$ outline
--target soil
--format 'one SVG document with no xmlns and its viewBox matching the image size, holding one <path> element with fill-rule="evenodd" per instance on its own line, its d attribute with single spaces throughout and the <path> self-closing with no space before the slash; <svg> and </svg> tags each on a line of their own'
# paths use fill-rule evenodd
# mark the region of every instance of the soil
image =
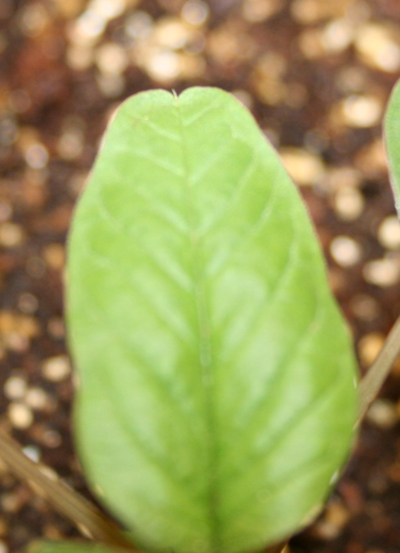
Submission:
<svg viewBox="0 0 400 553">
<path fill-rule="evenodd" d="M 326 255 L 332 287 L 350 325 L 363 372 L 371 364 L 400 311 L 400 226 L 396 218 L 381 135 L 382 114 L 391 89 L 400 73 L 400 3 L 396 0 L 208 0 L 47 0 L 0 0 L 0 424 L 24 445 L 27 455 L 52 467 L 69 485 L 88 495 L 72 443 L 70 409 L 73 392 L 71 368 L 66 351 L 63 321 L 63 275 L 66 234 L 75 202 L 94 159 L 101 134 L 114 107 L 124 98 L 139 91 L 161 87 L 178 91 L 192 85 L 215 85 L 232 92 L 252 111 L 263 130 L 279 151 L 304 196 Z M 291 540 L 291 553 L 396 553 L 400 552 L 400 363 L 397 363 L 366 419 L 352 457 L 323 514 L 312 526 Z M 20 551 L 34 538 L 62 539 L 80 533 L 2 467 L 0 475 L 0 553 Z"/>
</svg>

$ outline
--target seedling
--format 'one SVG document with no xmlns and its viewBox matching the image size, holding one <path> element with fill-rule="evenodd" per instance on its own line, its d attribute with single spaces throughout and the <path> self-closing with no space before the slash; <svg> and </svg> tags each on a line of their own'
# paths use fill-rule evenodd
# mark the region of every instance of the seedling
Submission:
<svg viewBox="0 0 400 553">
<path fill-rule="evenodd" d="M 125 534 L 70 492 L 47 491 L 52 503 L 90 531 L 103 545 L 76 543 L 40 544 L 40 553 L 106 553 L 136 545 L 144 551 L 173 551 L 177 553 L 247 553 L 273 547 L 310 522 L 320 510 L 351 449 L 359 408 L 356 366 L 348 331 L 328 286 L 323 257 L 301 199 L 272 147 L 268 144 L 249 113 L 231 95 L 213 88 L 192 88 L 179 96 L 163 91 L 146 92 L 129 98 L 120 108 L 109 127 L 88 184 L 79 203 L 69 239 L 67 309 L 70 344 L 80 383 L 75 404 L 75 429 L 80 457 L 93 493 L 126 528 Z M 378 360 L 361 387 L 361 413 L 365 411 L 399 350 L 398 324 Z M 400 160 L 395 145 L 399 144 L 400 92 L 395 93 L 387 118 L 388 151 L 395 180 L 400 174 Z M 20 475 L 35 481 L 33 464 L 28 461 Z"/>
<path fill-rule="evenodd" d="M 90 482 L 101 489 L 103 500 L 145 548 L 197 553 L 254 551 L 281 540 L 309 520 L 322 503 L 349 450 L 356 414 L 355 366 L 349 337 L 327 284 L 323 260 L 302 202 L 272 148 L 268 145 L 248 112 L 232 97 L 221 90 L 193 88 L 178 97 L 162 90 L 133 96 L 120 109 L 108 131 L 88 185 L 77 210 L 69 244 L 67 307 L 71 344 L 81 381 L 76 404 L 76 424 L 79 452 Z"/>
</svg>

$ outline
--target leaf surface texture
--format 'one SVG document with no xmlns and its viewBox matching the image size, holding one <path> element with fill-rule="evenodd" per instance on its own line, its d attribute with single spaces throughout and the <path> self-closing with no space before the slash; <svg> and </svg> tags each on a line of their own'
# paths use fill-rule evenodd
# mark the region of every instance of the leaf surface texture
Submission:
<svg viewBox="0 0 400 553">
<path fill-rule="evenodd" d="M 136 95 L 123 104 L 107 131 L 104 143 L 75 216 L 69 247 L 67 304 L 70 340 L 80 380 L 76 409 L 78 444 L 86 472 L 95 490 L 101 488 L 100 498 L 126 524 L 145 548 L 192 553 L 254 551 L 298 529 L 325 498 L 333 476 L 343 463 L 350 446 L 356 409 L 355 364 L 347 329 L 328 288 L 323 259 L 303 204 L 272 147 L 265 140 L 250 114 L 230 94 L 211 88 L 191 88 L 178 97 L 161 90 Z"/>
</svg>

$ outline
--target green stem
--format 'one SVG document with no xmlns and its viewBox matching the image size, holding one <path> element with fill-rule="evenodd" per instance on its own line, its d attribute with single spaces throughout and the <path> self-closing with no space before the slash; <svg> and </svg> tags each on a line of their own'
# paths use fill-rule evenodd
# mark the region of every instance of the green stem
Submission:
<svg viewBox="0 0 400 553">
<path fill-rule="evenodd" d="M 361 381 L 359 388 L 360 398 L 359 421 L 363 419 L 368 409 L 388 375 L 395 361 L 400 353 L 400 315 L 392 328 L 381 350 L 376 359 L 366 374 Z"/>
</svg>

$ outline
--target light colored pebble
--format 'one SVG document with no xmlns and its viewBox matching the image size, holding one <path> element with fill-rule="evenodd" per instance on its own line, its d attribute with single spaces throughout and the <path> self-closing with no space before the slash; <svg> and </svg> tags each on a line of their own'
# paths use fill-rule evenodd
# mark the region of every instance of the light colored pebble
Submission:
<svg viewBox="0 0 400 553">
<path fill-rule="evenodd" d="M 328 540 L 337 538 L 340 534 L 350 518 L 350 514 L 347 508 L 338 500 L 331 500 L 327 506 L 322 519 L 316 523 L 315 532 L 321 538 Z"/>
<path fill-rule="evenodd" d="M 153 36 L 154 39 L 160 47 L 167 49 L 176 50 L 183 48 L 187 43 L 189 36 L 188 28 L 180 21 L 175 18 L 164 18 L 158 21 Z"/>
<path fill-rule="evenodd" d="M 376 69 L 388 72 L 397 72 L 400 68 L 400 45 L 393 40 L 392 34 L 388 27 L 375 23 L 360 25 L 355 41 L 356 51 L 360 54 L 364 62 Z"/>
<path fill-rule="evenodd" d="M 45 247 L 42 253 L 44 259 L 48 267 L 55 270 L 63 270 L 65 263 L 65 247 L 61 244 L 53 243 Z"/>
<path fill-rule="evenodd" d="M 347 284 L 347 280 L 343 271 L 335 267 L 330 267 L 328 273 L 328 278 L 330 287 L 334 294 L 339 294 L 346 289 Z"/>
<path fill-rule="evenodd" d="M 142 40 L 148 37 L 152 32 L 154 24 L 151 16 L 147 12 L 143 11 L 136 11 L 130 16 L 126 19 L 124 30 L 127 36 L 135 40 Z"/>
<path fill-rule="evenodd" d="M 183 53 L 179 54 L 179 73 L 181 78 L 188 79 L 193 79 L 201 77 L 204 73 L 205 67 L 205 63 L 204 59 L 200 56 L 194 56 Z"/>
<path fill-rule="evenodd" d="M 398 283 L 400 276 L 400 260 L 395 258 L 388 257 L 368 262 L 364 267 L 363 272 L 364 279 L 369 283 L 382 287 L 388 287 Z"/>
<path fill-rule="evenodd" d="M 354 221 L 360 216 L 364 209 L 365 205 L 365 201 L 363 196 L 357 188 L 345 186 L 346 187 L 340 188 L 334 198 L 334 208 L 336 213 L 342 220 L 349 221 Z"/>
<path fill-rule="evenodd" d="M 53 2 L 56 6 L 62 17 L 67 19 L 75 17 L 81 12 L 85 4 L 85 0 L 55 0 Z"/>
<path fill-rule="evenodd" d="M 332 191 L 338 191 L 345 188 L 356 188 L 361 183 L 363 175 L 361 171 L 348 166 L 343 166 L 330 169 L 328 174 L 329 186 Z"/>
<path fill-rule="evenodd" d="M 188 0 L 183 6 L 181 13 L 182 18 L 191 25 L 195 26 L 199 26 L 203 25 L 206 21 L 209 15 L 209 8 L 207 4 L 199 0 Z"/>
<path fill-rule="evenodd" d="M 49 22 L 49 14 L 46 9 L 45 6 L 37 2 L 29 3 L 21 8 L 19 15 L 19 25 L 23 34 L 32 37 L 36 36 L 44 30 Z"/>
<path fill-rule="evenodd" d="M 61 356 L 52 357 L 45 360 L 42 366 L 42 373 L 46 379 L 55 382 L 61 381 L 70 375 L 71 369 L 70 363 L 68 357 L 64 355 L 59 355 Z"/>
<path fill-rule="evenodd" d="M 371 142 L 361 149 L 354 159 L 355 166 L 362 171 L 363 174 L 369 179 L 382 176 L 387 174 L 387 158 L 384 144 L 382 139 L 379 138 Z"/>
<path fill-rule="evenodd" d="M 163 83 L 167 83 L 172 81 L 178 77 L 180 73 L 180 66 L 178 54 L 169 50 L 155 50 L 149 57 L 145 65 L 145 68 L 150 77 L 155 80 Z"/>
<path fill-rule="evenodd" d="M 323 7 L 320 5 L 324 3 L 322 3 L 317 0 L 294 0 L 291 4 L 291 13 L 294 19 L 298 22 L 302 24 L 308 24 L 313 23 L 317 21 L 323 17 Z"/>
<path fill-rule="evenodd" d="M 34 418 L 32 411 L 28 406 L 22 403 L 18 402 L 13 402 L 9 404 L 7 413 L 10 421 L 12 425 L 16 428 L 23 430 L 28 428 L 32 425 Z"/>
<path fill-rule="evenodd" d="M 125 71 L 129 64 L 129 59 L 126 50 L 117 44 L 111 42 L 107 42 L 98 47 L 95 53 L 95 59 L 97 66 L 102 73 L 114 75 L 119 75 Z"/>
<path fill-rule="evenodd" d="M 255 23 L 264 21 L 274 15 L 278 12 L 283 9 L 284 6 L 281 0 L 270 0 L 266 3 L 265 0 L 245 0 L 242 4 L 242 11 L 244 19 L 251 23 Z"/>
<path fill-rule="evenodd" d="M 284 148 L 279 151 L 286 169 L 297 184 L 305 186 L 310 185 L 314 185 L 317 180 L 324 174 L 324 165 L 321 159 L 318 155 L 311 153 L 299 148 Z"/>
<path fill-rule="evenodd" d="M 234 63 L 235 65 L 242 60 L 252 60 L 254 55 L 258 50 L 254 36 L 244 28 L 240 21 L 230 20 L 230 24 L 221 25 L 208 32 L 207 37 L 207 52 L 212 60 L 221 65 L 228 63 Z"/>
<path fill-rule="evenodd" d="M 110 0 L 91 0 L 88 6 L 88 10 L 90 10 L 96 13 L 107 20 L 111 20 L 123 14 L 126 8 L 126 0 L 113 0 L 111 3 Z"/>
<path fill-rule="evenodd" d="M 46 167 L 49 159 L 49 155 L 47 150 L 43 144 L 34 144 L 28 147 L 25 153 L 25 159 L 27 163 L 31 168 L 36 169 L 42 169 Z"/>
<path fill-rule="evenodd" d="M 360 96 L 353 95 L 342 101 L 340 108 L 344 123 L 350 127 L 367 128 L 374 126 L 379 123 L 382 115 L 383 106 L 381 101 L 375 96 L 370 95 Z"/>
<path fill-rule="evenodd" d="M 17 513 L 19 510 L 21 506 L 21 502 L 19 497 L 18 497 L 17 493 L 6 493 L 1 496 L 1 508 L 5 511 L 9 513 Z"/>
<path fill-rule="evenodd" d="M 321 41 L 324 48 L 328 53 L 340 53 L 349 47 L 352 42 L 354 35 L 354 28 L 349 22 L 349 21 L 343 18 L 344 19 L 337 19 L 327 24 L 322 33 Z"/>
<path fill-rule="evenodd" d="M 87 10 L 77 18 L 67 29 L 68 40 L 75 46 L 88 47 L 96 43 L 100 38 L 104 32 L 107 22 L 107 20 L 101 15 L 92 10 Z"/>
<path fill-rule="evenodd" d="M 257 60 L 251 78 L 254 89 L 261 102 L 268 105 L 277 105 L 283 101 L 287 95 L 287 86 L 283 79 L 285 75 L 287 67 L 287 63 L 284 57 L 280 53 L 274 52 L 268 52 Z"/>
<path fill-rule="evenodd" d="M 380 428 L 385 429 L 389 429 L 393 427 L 398 421 L 398 415 L 396 407 L 392 402 L 386 399 L 379 399 L 374 400 L 366 415 L 367 420 Z"/>
<path fill-rule="evenodd" d="M 24 399 L 24 403 L 30 407 L 35 410 L 44 410 L 49 403 L 49 398 L 46 392 L 42 389 L 38 387 L 32 387 L 27 390 Z"/>
<path fill-rule="evenodd" d="M 0 312 L 0 333 L 3 333 L 3 339 L 8 339 L 8 336 L 15 335 L 28 338 L 29 339 L 38 335 L 40 331 L 40 328 L 37 322 L 34 318 L 27 315 L 18 315 L 6 310 Z"/>
<path fill-rule="evenodd" d="M 103 95 L 108 98 L 115 98 L 119 96 L 123 93 L 126 84 L 123 76 L 121 75 L 99 74 L 96 79 L 98 86 Z"/>
<path fill-rule="evenodd" d="M 365 366 L 370 366 L 374 362 L 382 347 L 385 340 L 385 338 L 383 334 L 376 332 L 372 332 L 363 336 L 360 340 L 358 344 L 358 351 L 361 363 Z"/>
<path fill-rule="evenodd" d="M 125 79 L 123 75 L 99 74 L 96 79 L 98 87 L 104 96 L 108 98 L 115 98 L 121 95 L 125 89 L 126 83 Z"/>
<path fill-rule="evenodd" d="M 21 226 L 10 222 L 6 222 L 0 225 L 0 245 L 7 248 L 11 248 L 19 246 L 25 241 L 25 235 L 23 230 Z"/>
<path fill-rule="evenodd" d="M 83 133 L 81 129 L 68 129 L 62 133 L 58 141 L 57 145 L 57 149 L 60 156 L 64 159 L 69 160 L 73 160 L 79 157 L 83 150 L 84 142 L 84 137 Z"/>
<path fill-rule="evenodd" d="M 386 248 L 392 250 L 396 250 L 400 248 L 400 223 L 397 216 L 393 215 L 384 219 L 384 220 L 380 225 L 378 231 L 378 239 L 381 245 Z"/>
<path fill-rule="evenodd" d="M 36 446 L 31 445 L 24 447 L 22 450 L 23 452 L 26 456 L 27 457 L 34 462 L 38 462 L 40 460 L 41 454 L 40 449 Z"/>
<path fill-rule="evenodd" d="M 347 236 L 338 236 L 330 243 L 330 252 L 335 261 L 342 267 L 348 267 L 352 266 L 356 264 L 360 261 L 362 254 L 361 246 L 353 239 Z"/>
<path fill-rule="evenodd" d="M 69 45 L 66 51 L 66 62 L 68 66 L 77 71 L 84 71 L 90 68 L 94 61 L 94 52 L 92 48 L 88 45 L 73 44 Z"/>
<path fill-rule="evenodd" d="M 366 24 L 372 17 L 372 13 L 371 8 L 369 4 L 366 0 L 348 1 L 350 0 L 342 0 L 341 4 L 344 5 L 346 18 L 353 24 L 359 26 Z"/>
<path fill-rule="evenodd" d="M 25 379 L 19 376 L 12 376 L 7 379 L 4 385 L 3 390 L 5 395 L 9 400 L 13 400 L 22 399 L 25 395 L 27 391 L 27 383 Z"/>
<path fill-rule="evenodd" d="M 18 353 L 23 353 L 27 351 L 29 347 L 29 340 L 27 337 L 17 333 L 11 333 L 4 337 L 3 338 L 3 343 L 9 350 L 14 351 Z"/>
</svg>

